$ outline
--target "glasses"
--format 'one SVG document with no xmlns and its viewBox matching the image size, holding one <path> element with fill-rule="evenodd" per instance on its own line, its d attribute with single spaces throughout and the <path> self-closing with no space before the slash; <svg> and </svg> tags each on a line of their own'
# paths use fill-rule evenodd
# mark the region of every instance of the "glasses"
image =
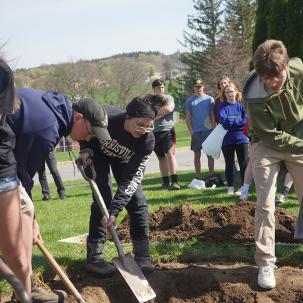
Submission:
<svg viewBox="0 0 303 303">
<path fill-rule="evenodd" d="M 147 133 L 153 130 L 154 128 L 154 123 L 153 121 L 150 125 L 146 126 L 142 123 L 133 122 L 135 123 L 135 130 L 138 131 L 145 131 L 143 132 Z"/>
</svg>

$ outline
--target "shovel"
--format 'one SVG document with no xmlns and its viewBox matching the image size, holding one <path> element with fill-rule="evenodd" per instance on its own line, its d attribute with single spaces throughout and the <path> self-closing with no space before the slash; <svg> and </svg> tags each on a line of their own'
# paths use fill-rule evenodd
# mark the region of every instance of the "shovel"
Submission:
<svg viewBox="0 0 303 303">
<path fill-rule="evenodd" d="M 70 292 L 75 298 L 79 303 L 86 303 L 85 301 L 72 283 L 68 277 L 46 248 L 43 243 L 39 240 L 37 240 L 36 244 L 49 263 L 55 271 L 58 274 L 65 285 Z"/>
<path fill-rule="evenodd" d="M 118 257 L 113 259 L 113 262 L 139 302 L 142 303 L 146 302 L 156 297 L 156 295 L 143 274 L 140 268 L 134 260 L 130 254 L 124 254 L 122 246 L 114 226 L 112 225 L 110 228 L 110 232 L 113 240 L 118 252 Z M 91 188 L 94 196 L 103 216 L 105 217 L 106 221 L 109 219 L 109 214 L 103 199 L 97 186 L 94 180 L 96 175 L 93 165 L 89 165 L 92 173 L 92 179 L 88 178 L 85 172 L 83 167 L 79 161 L 75 161 L 84 179 L 89 182 Z"/>
</svg>

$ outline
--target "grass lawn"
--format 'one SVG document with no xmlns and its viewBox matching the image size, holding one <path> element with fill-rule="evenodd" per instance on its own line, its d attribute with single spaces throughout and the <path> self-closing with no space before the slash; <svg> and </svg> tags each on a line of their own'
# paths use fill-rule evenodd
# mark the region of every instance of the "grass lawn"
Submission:
<svg viewBox="0 0 303 303">
<path fill-rule="evenodd" d="M 57 240 L 69 237 L 87 233 L 91 199 L 91 192 L 87 182 L 80 180 L 65 183 L 66 187 L 66 197 L 64 201 L 57 199 L 46 202 L 41 201 L 40 186 L 35 186 L 33 193 L 33 199 L 35 204 L 37 217 L 39 221 L 42 235 L 47 248 L 63 268 L 74 266 L 85 260 L 86 252 L 85 245 L 61 243 Z M 165 205 L 176 206 L 184 202 L 190 203 L 195 208 L 201 208 L 209 206 L 215 203 L 223 206 L 237 202 L 238 197 L 227 195 L 225 187 L 219 188 L 209 191 L 193 190 L 186 187 L 194 176 L 194 172 L 184 171 L 179 173 L 180 184 L 184 187 L 179 191 L 166 191 L 160 190 L 161 179 L 159 174 L 146 174 L 143 184 L 144 190 L 149 206 L 149 211 L 153 212 Z M 253 264 L 254 245 L 217 244 L 198 241 L 194 238 L 185 242 L 179 243 L 169 242 L 153 243 L 151 253 L 154 261 L 181 261 L 185 259 L 195 261 L 210 261 L 224 256 L 224 260 L 249 262 Z M 279 263 L 285 265 L 302 266 L 303 245 L 291 246 L 277 246 L 276 252 Z M 40 252 L 34 247 L 34 270 L 48 273 L 50 269 Z M 293 191 L 288 201 L 283 203 L 283 207 L 292 213 L 298 214 L 299 207 Z M 106 244 L 106 256 L 108 260 L 117 255 L 115 247 L 111 242 Z M 0 291 L 8 291 L 8 286 L 4 281 L 0 282 Z M 251 202 L 256 199 L 253 187 L 250 196 Z M 130 251 L 131 246 L 127 243 L 124 247 L 125 251 Z M 55 187 L 51 183 L 51 190 L 55 193 Z M 119 217 L 119 221 L 123 217 L 123 213 Z"/>
</svg>

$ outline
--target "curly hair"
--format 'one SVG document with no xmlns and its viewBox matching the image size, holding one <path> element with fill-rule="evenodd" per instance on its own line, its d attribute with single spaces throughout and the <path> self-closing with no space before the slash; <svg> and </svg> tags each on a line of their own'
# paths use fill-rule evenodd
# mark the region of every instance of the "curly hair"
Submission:
<svg viewBox="0 0 303 303">
<path fill-rule="evenodd" d="M 234 88 L 237 93 L 236 94 L 236 98 L 234 98 L 238 101 L 241 101 L 242 100 L 242 96 L 241 91 L 240 93 L 237 87 L 234 83 L 230 82 L 229 82 L 223 90 L 221 96 L 221 100 L 226 101 L 227 99 L 225 95 L 225 90 L 228 88 Z"/>
</svg>

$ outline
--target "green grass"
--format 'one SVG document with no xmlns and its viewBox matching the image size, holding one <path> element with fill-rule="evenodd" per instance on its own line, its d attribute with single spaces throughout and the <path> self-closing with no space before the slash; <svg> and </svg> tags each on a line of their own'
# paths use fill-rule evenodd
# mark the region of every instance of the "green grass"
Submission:
<svg viewBox="0 0 303 303">
<path fill-rule="evenodd" d="M 68 244 L 57 242 L 61 239 L 87 233 L 91 200 L 91 192 L 87 182 L 80 180 L 65 183 L 66 187 L 66 200 L 53 199 L 47 202 L 41 201 L 41 194 L 39 185 L 34 187 L 33 196 L 37 217 L 39 221 L 42 235 L 47 248 L 63 268 L 77 266 L 85 260 L 86 252 L 85 245 L 77 244 Z M 226 260 L 248 262 L 254 264 L 254 245 L 239 245 L 202 242 L 195 239 L 190 239 L 181 243 L 168 242 L 152 243 L 151 252 L 154 261 L 168 262 L 173 261 L 186 262 Z M 219 188 L 209 191 L 191 190 L 186 187 L 195 175 L 190 171 L 179 172 L 179 181 L 183 188 L 179 191 L 166 191 L 160 190 L 161 179 L 159 174 L 147 174 L 143 182 L 144 192 L 147 198 L 150 213 L 158 210 L 160 206 L 176 206 L 184 202 L 190 203 L 195 208 L 207 207 L 215 203 L 221 205 L 237 203 L 237 197 L 227 195 L 225 187 Z M 303 266 L 303 245 L 293 246 L 278 246 L 276 248 L 276 254 L 278 258 L 278 265 Z M 42 271 L 45 275 L 52 271 L 36 247 L 35 246 L 33 261 L 35 271 Z M 294 193 L 292 193 L 289 200 L 281 206 L 290 212 L 297 214 L 299 209 Z M 108 260 L 117 255 L 114 245 L 108 241 L 106 248 L 105 255 Z M 9 291 L 6 283 L 0 281 L 0 293 Z M 256 197 L 253 187 L 250 194 L 250 200 L 254 201 Z M 131 251 L 131 245 L 127 244 L 123 246 L 126 252 Z M 51 184 L 51 190 L 55 192 L 54 184 Z M 123 218 L 124 212 L 119 217 L 119 221 Z"/>
<path fill-rule="evenodd" d="M 177 144 L 177 148 L 189 147 L 190 145 L 190 137 L 185 122 L 179 122 L 181 123 L 176 123 L 175 127 L 176 129 L 176 133 L 177 141 L 176 146 Z M 58 162 L 70 161 L 70 159 L 68 153 L 69 152 L 63 152 L 57 151 L 56 154 L 56 158 Z M 78 150 L 75 150 L 74 153 L 77 157 L 78 153 Z"/>
</svg>

